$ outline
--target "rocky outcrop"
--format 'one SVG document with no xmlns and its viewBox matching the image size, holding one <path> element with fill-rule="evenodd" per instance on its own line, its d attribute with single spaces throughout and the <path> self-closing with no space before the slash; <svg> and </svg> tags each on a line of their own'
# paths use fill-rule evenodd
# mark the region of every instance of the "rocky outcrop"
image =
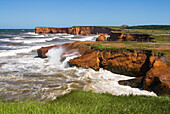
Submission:
<svg viewBox="0 0 170 114">
<path fill-rule="evenodd" d="M 89 67 L 95 70 L 99 70 L 101 68 L 106 69 L 114 73 L 122 74 L 136 77 L 135 79 L 120 81 L 119 84 L 126 85 L 133 87 L 142 88 L 146 90 L 154 91 L 156 94 L 161 95 L 167 94 L 170 95 L 170 57 L 160 53 L 152 53 L 152 51 L 140 50 L 137 51 L 133 50 L 105 50 L 101 50 L 93 48 L 91 48 L 90 44 L 94 43 L 92 41 L 88 41 L 80 42 L 81 41 L 62 45 L 62 47 L 66 48 L 65 52 L 69 52 L 69 50 L 71 50 L 75 49 L 79 52 L 81 56 L 75 58 L 70 60 L 69 63 L 70 66 L 84 67 L 85 68 Z M 40 57 L 44 57 L 45 53 L 51 48 L 52 48 L 56 46 L 53 46 L 45 48 L 44 47 L 36 51 L 38 51 L 39 58 Z"/>
<path fill-rule="evenodd" d="M 118 50 L 107 50 L 103 51 L 97 50 L 91 50 L 93 51 L 86 52 L 81 56 L 77 58 L 75 58 L 69 61 L 69 63 L 72 67 L 74 65 L 79 67 L 80 66 L 84 67 L 87 66 L 96 70 L 100 69 L 98 68 L 103 68 L 113 72 L 115 73 L 122 74 L 126 75 L 133 76 L 137 77 L 146 75 L 147 71 L 151 68 L 152 64 L 153 61 L 148 61 L 148 59 L 151 55 L 150 54 L 151 52 L 146 51 L 142 51 L 136 52 L 131 50 L 127 50 L 123 52 L 122 52 Z M 90 60 L 91 58 L 95 58 L 94 63 L 94 64 L 98 66 L 92 66 L 90 65 L 92 64 L 85 60 Z M 157 55 L 154 59 L 159 58 L 159 55 Z M 90 57 L 89 58 L 89 59 L 86 58 Z M 97 55 L 97 59 L 96 57 Z M 82 62 L 82 66 L 81 64 Z"/>
<path fill-rule="evenodd" d="M 87 53 L 85 53 L 81 56 L 74 59 L 72 59 L 69 61 L 69 65 L 72 66 L 82 67 L 89 68 L 87 67 L 94 69 L 94 70 L 98 70 L 100 68 L 99 65 L 100 61 L 98 57 L 98 53 L 94 52 L 96 51 L 89 50 L 87 51 L 85 52 Z"/>
<path fill-rule="evenodd" d="M 91 26 L 83 26 L 85 27 L 77 26 L 79 27 L 64 28 L 58 28 L 42 27 L 36 27 L 35 29 L 35 33 L 66 33 L 76 35 L 81 34 L 79 35 L 84 35 L 99 34 L 109 34 L 110 36 L 112 29 L 103 27 Z"/>
<path fill-rule="evenodd" d="M 101 35 L 95 39 L 97 40 L 95 41 L 106 41 L 106 39 L 105 35 Z"/>
<path fill-rule="evenodd" d="M 38 57 L 42 58 L 46 58 L 47 57 L 46 54 L 47 53 L 49 49 L 54 48 L 60 47 L 64 48 L 65 52 L 63 53 L 67 52 L 71 52 L 71 50 L 75 50 L 76 48 L 76 52 L 77 51 L 82 55 L 85 53 L 87 53 L 85 52 L 92 49 L 88 46 L 86 45 L 93 42 L 94 41 L 76 41 L 78 42 L 64 44 L 60 46 L 53 45 L 55 46 L 42 47 L 39 49 L 37 49 Z"/>
<path fill-rule="evenodd" d="M 37 51 L 38 57 L 45 58 L 47 57 L 46 54 L 47 53 L 49 49 L 56 47 L 59 47 L 55 45 L 54 46 L 44 47 L 39 48 L 41 49 L 37 49 Z"/>
<path fill-rule="evenodd" d="M 160 58 L 155 60 L 152 65 L 152 67 L 148 71 L 145 76 L 134 78 L 136 79 L 125 80 L 119 81 L 119 84 L 124 85 L 130 86 L 133 87 L 142 88 L 146 90 L 155 92 L 158 95 L 170 95 L 170 64 L 169 66 L 170 62 L 170 57 L 167 57 L 166 60 L 162 61 L 161 59 L 163 57 L 160 57 Z"/>
<path fill-rule="evenodd" d="M 119 81 L 119 84 L 122 85 L 130 86 L 134 88 L 143 88 L 143 81 L 144 77 L 142 75 L 141 77 L 137 77 L 133 79 L 127 80 L 123 80 Z"/>
<path fill-rule="evenodd" d="M 149 42 L 154 38 L 150 38 L 150 35 L 146 34 L 139 34 L 125 33 L 111 33 L 110 37 L 106 40 L 111 41 L 138 41 Z"/>
<path fill-rule="evenodd" d="M 154 91 L 156 93 L 157 93 L 159 94 L 157 95 L 166 94 L 170 95 L 170 62 L 169 64 L 170 60 L 170 57 L 166 58 L 166 61 L 159 60 L 161 59 L 155 61 L 153 64 L 152 68 L 148 71 L 145 78 L 144 77 L 143 85 L 144 85 L 143 87 L 144 89 Z"/>
<path fill-rule="evenodd" d="M 55 29 L 57 28 L 44 27 L 36 27 L 35 29 L 35 33 L 68 33 L 68 28 L 61 28 Z"/>
</svg>

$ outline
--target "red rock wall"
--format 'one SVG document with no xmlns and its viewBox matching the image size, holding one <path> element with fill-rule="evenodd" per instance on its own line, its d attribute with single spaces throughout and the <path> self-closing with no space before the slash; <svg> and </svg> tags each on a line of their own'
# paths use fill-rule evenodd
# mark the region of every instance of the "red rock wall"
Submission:
<svg viewBox="0 0 170 114">
<path fill-rule="evenodd" d="M 120 84 L 124 85 L 128 85 L 132 87 L 137 87 L 142 88 L 146 90 L 153 91 L 158 95 L 170 95 L 170 62 L 164 62 L 160 60 L 163 56 L 161 54 L 157 54 L 153 55 L 152 53 L 147 51 L 135 52 L 118 52 L 106 51 L 102 52 L 98 51 L 93 51 L 88 53 L 86 53 L 79 57 L 70 60 L 69 62 L 70 66 L 85 67 L 89 67 L 95 69 L 93 70 L 97 70 L 101 68 L 111 71 L 111 72 L 130 76 L 134 76 L 138 78 L 135 79 L 122 81 L 120 81 Z"/>
<path fill-rule="evenodd" d="M 80 34 L 83 35 L 98 34 L 109 34 L 110 36 L 111 32 L 112 29 L 108 28 L 100 27 L 92 26 L 88 26 L 86 27 L 79 27 L 63 28 L 58 28 L 42 27 L 36 27 L 35 29 L 35 33 L 66 33 L 76 35 Z"/>
<path fill-rule="evenodd" d="M 76 42 L 62 45 L 62 46 L 67 49 L 64 51 L 69 52 L 73 52 L 70 50 L 74 49 L 78 51 L 78 52 L 82 55 L 78 57 L 70 60 L 69 63 L 70 66 L 85 67 L 89 67 L 95 70 L 102 68 L 106 69 L 114 73 L 123 74 L 125 75 L 139 77 L 131 80 L 121 81 L 120 84 L 127 85 L 134 87 L 137 87 L 153 91 L 158 95 L 163 95 L 165 94 L 170 95 L 170 56 L 166 56 L 160 53 L 154 53 L 154 54 L 150 51 L 140 51 L 136 52 L 132 50 L 121 51 L 117 50 L 100 50 L 92 49 L 86 44 L 92 43 L 92 41 L 88 41 L 82 42 L 78 41 L 80 42 Z M 46 57 L 45 55 L 48 51 L 50 49 L 58 46 L 52 46 L 48 47 L 43 47 L 37 50 L 39 58 L 40 57 Z"/>
<path fill-rule="evenodd" d="M 36 27 L 35 29 L 35 33 L 68 33 L 68 28 L 60 28 L 56 29 L 56 28 L 42 27 Z"/>
</svg>

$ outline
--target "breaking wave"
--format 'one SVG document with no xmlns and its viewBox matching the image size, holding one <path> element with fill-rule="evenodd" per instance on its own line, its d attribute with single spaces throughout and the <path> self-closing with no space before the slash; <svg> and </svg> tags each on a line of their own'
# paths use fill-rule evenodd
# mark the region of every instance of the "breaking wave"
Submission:
<svg viewBox="0 0 170 114">
<path fill-rule="evenodd" d="M 7 45 L 6 44 L 0 45 L 0 49 L 2 47 L 8 48 L 7 47 L 13 48 L 8 50 L 0 50 L 0 96 L 3 100 L 28 99 L 28 98 L 33 99 L 52 100 L 59 96 L 67 93 L 75 89 L 81 89 L 85 91 L 91 91 L 101 93 L 109 93 L 115 95 L 131 95 L 129 94 L 138 95 L 145 95 L 156 96 L 156 93 L 150 92 L 144 90 L 140 90 L 137 88 L 132 88 L 128 86 L 119 85 L 117 81 L 122 80 L 132 79 L 133 77 L 124 76 L 124 75 L 115 74 L 109 71 L 101 69 L 98 72 L 90 68 L 87 69 L 74 67 L 69 67 L 67 63 L 71 59 L 72 59 L 81 55 L 75 50 L 71 50 L 73 51 L 66 53 L 62 53 L 66 50 L 63 48 L 53 48 L 49 50 L 47 54 L 46 54 L 48 58 L 43 59 L 35 57 L 37 54 L 35 50 L 43 46 L 47 46 L 55 44 L 56 45 L 60 45 L 67 42 L 78 40 L 93 40 L 98 36 L 70 36 L 70 38 L 68 34 L 45 34 L 39 38 L 39 35 L 31 32 L 29 33 L 20 34 L 10 38 L 2 38 L 0 42 L 4 40 L 11 42 L 21 40 L 26 43 L 30 42 L 30 45 L 26 44 L 22 44 L 22 46 L 19 44 L 15 46 Z M 66 40 L 61 40 L 63 36 L 67 36 L 69 40 L 65 41 Z M 49 42 L 45 39 L 48 39 L 52 42 Z M 8 35 L 4 37 L 10 37 Z M 43 42 L 37 42 L 41 40 Z"/>
</svg>

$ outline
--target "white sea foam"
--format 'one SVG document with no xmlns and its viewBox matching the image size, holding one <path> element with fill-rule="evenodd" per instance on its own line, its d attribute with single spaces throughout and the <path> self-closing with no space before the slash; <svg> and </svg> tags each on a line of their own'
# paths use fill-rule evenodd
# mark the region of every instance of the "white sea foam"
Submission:
<svg viewBox="0 0 170 114">
<path fill-rule="evenodd" d="M 28 35 L 40 35 L 34 32 L 28 32 L 23 34 Z"/>
<path fill-rule="evenodd" d="M 64 38 L 70 38 L 75 36 L 73 35 L 67 34 L 60 37 Z"/>
<path fill-rule="evenodd" d="M 30 39 L 25 38 L 24 40 L 20 39 L 20 36 L 16 36 L 14 41 L 20 40 L 26 43 L 31 43 L 31 46 L 25 45 L 24 47 L 20 47 L 14 46 L 6 46 L 16 50 L 0 50 L 0 80 L 4 80 L 0 82 L 0 87 L 1 95 L 8 99 L 16 98 L 20 97 L 27 98 L 40 98 L 45 100 L 48 99 L 54 99 L 59 96 L 67 93 L 74 89 L 80 88 L 86 91 L 91 91 L 101 93 L 109 93 L 115 95 L 127 95 L 131 94 L 136 95 L 145 95 L 156 96 L 156 93 L 150 92 L 144 90 L 140 90 L 137 88 L 132 88 L 128 86 L 119 85 L 117 81 L 122 80 L 132 79 L 133 77 L 126 76 L 112 73 L 109 71 L 101 69 L 99 71 L 95 71 L 92 69 L 88 69 L 73 67 L 67 67 L 67 62 L 71 59 L 80 56 L 76 49 L 68 53 L 62 52 L 66 50 L 62 48 L 53 48 L 49 50 L 47 54 L 48 58 L 44 59 L 38 58 L 33 58 L 37 55 L 35 51 L 32 51 L 44 46 L 48 46 L 53 45 L 58 43 L 57 41 L 52 44 L 46 42 L 45 38 L 39 38 L 38 41 Z M 85 41 L 86 40 L 93 40 L 98 36 L 89 36 L 85 37 L 78 39 L 75 38 L 67 37 L 67 39 L 72 39 Z M 60 36 L 56 34 L 46 34 L 45 37 L 50 40 L 54 38 L 58 39 Z M 44 41 L 37 44 L 35 43 L 41 40 L 45 40 Z M 61 61 L 64 57 L 65 61 Z M 60 42 L 63 43 L 65 42 Z"/>
<path fill-rule="evenodd" d="M 63 53 L 63 51 L 64 49 L 60 47 L 58 48 L 53 48 L 48 51 L 46 55 L 49 59 L 48 63 L 51 65 L 60 65 L 61 63 L 60 59 L 61 61 L 61 57 Z"/>
<path fill-rule="evenodd" d="M 156 96 L 156 94 L 155 93 L 144 90 L 141 90 L 137 88 L 131 88 L 130 86 L 126 86 L 120 85 L 119 86 L 118 81 L 122 80 L 126 80 L 131 79 L 134 77 L 130 77 L 122 75 L 112 73 L 109 71 L 101 69 L 97 72 L 90 69 L 89 68 L 89 72 L 87 72 L 84 78 L 89 80 L 92 81 L 91 83 L 87 84 L 84 88 L 85 91 L 91 91 L 101 93 L 109 93 L 113 95 L 143 95 Z"/>
<path fill-rule="evenodd" d="M 83 38 L 75 38 L 77 39 L 73 38 L 70 40 L 78 41 L 95 41 L 98 36 L 98 35 L 94 36 L 87 36 Z"/>
<path fill-rule="evenodd" d="M 39 48 L 41 48 L 41 46 L 33 46 L 35 47 L 22 48 L 24 49 L 10 50 L 6 51 L 5 49 L 5 51 L 1 51 L 0 56 L 0 57 L 11 56 L 18 55 L 16 54 L 23 53 L 28 53 L 33 50 L 35 50 Z"/>
<path fill-rule="evenodd" d="M 100 93 L 109 93 L 115 95 L 131 95 L 129 94 L 138 95 L 143 95 L 156 96 L 156 94 L 152 92 L 144 91 L 146 90 L 141 90 L 137 88 L 132 88 L 128 86 L 119 85 L 118 82 L 118 81 L 122 80 L 126 80 L 134 78 L 135 77 L 130 77 L 122 75 L 112 73 L 109 71 L 101 69 L 99 71 L 95 71 L 91 69 L 78 69 L 74 67 L 74 71 L 76 69 L 77 71 L 76 75 L 81 76 L 77 79 L 80 80 L 90 80 L 92 83 L 87 84 L 84 88 L 84 90 L 88 91 L 92 91 Z M 52 48 L 47 54 L 50 58 L 49 63 L 55 64 L 58 65 L 62 64 L 60 61 L 63 49 L 61 48 Z M 77 57 L 75 52 L 71 54 L 73 55 L 69 57 L 73 58 L 76 57 Z M 68 61 L 71 59 L 69 58 L 65 60 Z M 82 71 L 83 73 L 84 75 L 82 75 Z M 67 70 L 70 68 L 66 69 Z"/>
<path fill-rule="evenodd" d="M 14 37 L 13 39 L 19 40 L 20 39 L 25 39 L 22 37 Z M 9 39 L 8 39 L 9 41 L 11 40 Z"/>
<path fill-rule="evenodd" d="M 23 43 L 27 44 L 34 43 L 43 42 L 50 41 L 59 37 L 45 38 L 36 38 L 38 39 L 34 38 L 35 39 L 26 38 L 16 37 L 12 39 L 7 38 L 9 39 L 5 38 L 7 39 L 0 39 L 0 41 L 8 42 L 17 43 Z"/>
<path fill-rule="evenodd" d="M 48 51 L 46 55 L 48 58 L 49 59 L 48 62 L 49 65 L 56 65 L 61 67 L 59 68 L 63 68 L 66 67 L 67 63 L 69 60 L 74 58 L 80 56 L 79 52 L 76 50 L 72 50 L 71 49 L 72 53 L 67 53 L 63 54 L 63 53 L 65 49 L 61 47 L 57 47 L 59 48 L 53 48 L 49 50 Z M 65 60 L 61 62 L 62 57 L 63 58 L 65 58 Z"/>
<path fill-rule="evenodd" d="M 21 49 L 9 50 L 1 50 L 0 53 L 0 57 L 12 56 L 22 53 L 28 53 L 34 50 L 36 50 L 42 47 L 43 46 L 28 46 L 30 47 L 19 48 Z M 43 45 L 46 46 L 52 46 L 50 45 Z M 53 43 L 53 45 L 54 45 L 54 44 Z"/>
<path fill-rule="evenodd" d="M 39 38 L 41 39 L 36 39 L 24 40 L 23 42 L 27 44 L 28 42 L 28 44 L 31 43 L 43 42 L 50 41 L 57 38 L 58 37 L 55 37 L 51 38 L 41 38 L 43 39 Z"/>
</svg>

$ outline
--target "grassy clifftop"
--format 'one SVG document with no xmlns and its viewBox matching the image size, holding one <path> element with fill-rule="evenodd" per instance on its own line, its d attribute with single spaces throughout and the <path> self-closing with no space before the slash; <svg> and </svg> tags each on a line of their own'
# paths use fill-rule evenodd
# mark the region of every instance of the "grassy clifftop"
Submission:
<svg viewBox="0 0 170 114">
<path fill-rule="evenodd" d="M 96 49 L 107 50 L 107 49 L 116 50 L 121 50 L 123 51 L 128 49 L 131 50 L 149 50 L 155 53 L 159 53 L 157 52 L 164 53 L 166 55 L 170 55 L 170 44 L 160 43 L 154 43 L 142 42 L 144 43 L 140 42 L 121 42 L 115 41 L 117 42 L 96 42 L 89 44 L 92 47 Z"/>
<path fill-rule="evenodd" d="M 128 29 L 147 29 L 160 30 L 170 30 L 170 25 L 144 25 L 140 26 L 135 26 L 125 27 Z"/>
<path fill-rule="evenodd" d="M 131 26 L 127 27 L 119 26 L 102 26 L 105 27 L 113 29 L 112 33 L 122 33 L 127 34 L 125 33 L 136 34 L 148 34 L 152 36 L 150 37 L 155 39 L 152 41 L 161 42 L 170 42 L 170 25 L 144 25 L 140 26 Z"/>
</svg>

